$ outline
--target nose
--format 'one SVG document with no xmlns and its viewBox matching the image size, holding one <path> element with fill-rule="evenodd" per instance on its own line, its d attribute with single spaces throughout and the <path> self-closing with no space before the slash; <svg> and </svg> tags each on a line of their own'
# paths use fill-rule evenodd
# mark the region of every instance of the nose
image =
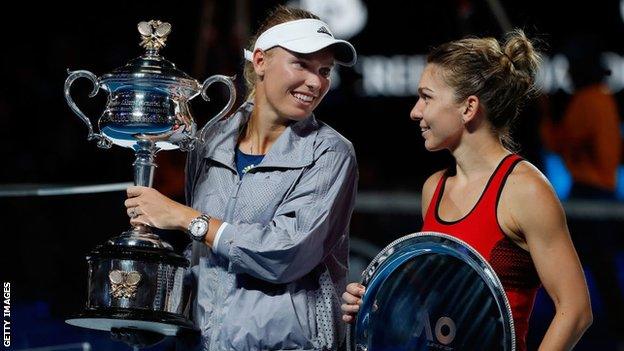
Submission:
<svg viewBox="0 0 624 351">
<path fill-rule="evenodd" d="M 316 92 L 320 90 L 322 83 L 321 79 L 323 78 L 319 76 L 319 75 L 312 72 L 309 72 L 307 76 L 305 81 L 305 85 L 312 91 Z"/>
<path fill-rule="evenodd" d="M 422 119 L 423 118 L 422 109 L 422 104 L 421 100 L 423 100 L 419 98 L 410 112 L 410 118 L 415 121 L 418 121 Z"/>
</svg>

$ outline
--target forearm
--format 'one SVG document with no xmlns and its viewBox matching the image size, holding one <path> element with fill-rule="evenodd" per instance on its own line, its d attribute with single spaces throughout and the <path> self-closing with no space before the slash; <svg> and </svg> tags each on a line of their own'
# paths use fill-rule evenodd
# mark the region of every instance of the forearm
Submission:
<svg viewBox="0 0 624 351">
<path fill-rule="evenodd" d="M 592 322 L 592 317 L 591 310 L 587 309 L 574 311 L 570 309 L 558 308 L 554 318 L 551 323 L 539 347 L 539 351 L 560 350 L 571 350 L 585 332 Z"/>
<path fill-rule="evenodd" d="M 190 207 L 180 204 L 177 210 L 176 221 L 176 229 L 182 231 L 186 231 L 191 221 L 195 218 L 201 215 L 202 213 Z"/>
<path fill-rule="evenodd" d="M 279 284 L 293 281 L 308 273 L 319 263 L 326 254 L 324 243 L 330 248 L 335 245 L 328 243 L 336 240 L 327 238 L 330 232 L 324 229 L 318 228 L 309 232 L 300 232 L 282 222 L 286 218 L 276 218 L 277 224 L 262 225 L 258 223 L 247 224 L 245 223 L 229 224 L 221 234 L 216 252 L 229 261 L 229 270 L 234 273 L 245 273 L 266 281 Z M 339 233 L 332 233 L 333 237 Z M 246 233 L 240 236 L 239 233 Z"/>
</svg>

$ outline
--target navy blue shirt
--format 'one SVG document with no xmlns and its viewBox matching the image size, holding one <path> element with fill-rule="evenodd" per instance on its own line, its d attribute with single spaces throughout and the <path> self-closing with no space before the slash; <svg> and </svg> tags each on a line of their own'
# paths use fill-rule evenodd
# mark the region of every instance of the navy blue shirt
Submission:
<svg viewBox="0 0 624 351">
<path fill-rule="evenodd" d="M 250 170 L 257 165 L 262 161 L 265 155 L 251 155 L 243 153 L 237 146 L 235 156 L 235 162 L 238 174 L 240 178 Z"/>
</svg>

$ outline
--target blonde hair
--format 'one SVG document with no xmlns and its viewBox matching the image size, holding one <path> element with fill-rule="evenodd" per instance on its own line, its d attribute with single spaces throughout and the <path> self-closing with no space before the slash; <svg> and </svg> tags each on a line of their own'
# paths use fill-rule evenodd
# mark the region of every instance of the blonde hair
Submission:
<svg viewBox="0 0 624 351">
<path fill-rule="evenodd" d="M 517 29 L 508 33 L 502 46 L 495 38 L 468 38 L 450 42 L 433 49 L 427 57 L 427 62 L 441 66 L 444 70 L 442 75 L 446 83 L 454 89 L 457 102 L 461 101 L 472 95 L 478 96 L 485 109 L 487 117 L 496 133 L 504 145 L 511 148 L 515 146 L 510 136 L 510 129 L 527 97 L 532 96 L 537 90 L 535 86 L 535 77 L 541 60 L 541 56 L 522 30 Z"/>
<path fill-rule="evenodd" d="M 302 19 L 319 19 L 319 17 L 305 10 L 280 5 L 278 6 L 270 12 L 265 20 L 260 26 L 255 35 L 251 37 L 248 46 L 248 51 L 253 51 L 254 46 L 257 39 L 264 31 L 276 25 L 287 22 Z M 246 61 L 245 60 L 244 73 L 245 84 L 247 89 L 247 100 L 255 95 L 255 85 L 258 78 L 254 70 L 252 62 Z"/>
</svg>

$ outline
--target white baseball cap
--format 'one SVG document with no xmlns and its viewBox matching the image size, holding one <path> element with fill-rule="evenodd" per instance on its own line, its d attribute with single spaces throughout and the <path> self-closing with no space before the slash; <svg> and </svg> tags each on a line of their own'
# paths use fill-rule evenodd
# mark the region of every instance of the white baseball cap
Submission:
<svg viewBox="0 0 624 351">
<path fill-rule="evenodd" d="M 278 24 L 268 29 L 259 36 L 255 43 L 253 51 L 260 49 L 264 51 L 272 48 L 278 46 L 296 53 L 305 54 L 316 52 L 330 46 L 334 46 L 334 58 L 337 63 L 344 66 L 352 66 L 356 63 L 357 55 L 355 49 L 350 43 L 344 40 L 335 39 L 328 26 L 325 22 L 315 19 L 301 19 Z M 253 52 L 245 49 L 244 56 L 246 60 L 252 61 Z"/>
</svg>

